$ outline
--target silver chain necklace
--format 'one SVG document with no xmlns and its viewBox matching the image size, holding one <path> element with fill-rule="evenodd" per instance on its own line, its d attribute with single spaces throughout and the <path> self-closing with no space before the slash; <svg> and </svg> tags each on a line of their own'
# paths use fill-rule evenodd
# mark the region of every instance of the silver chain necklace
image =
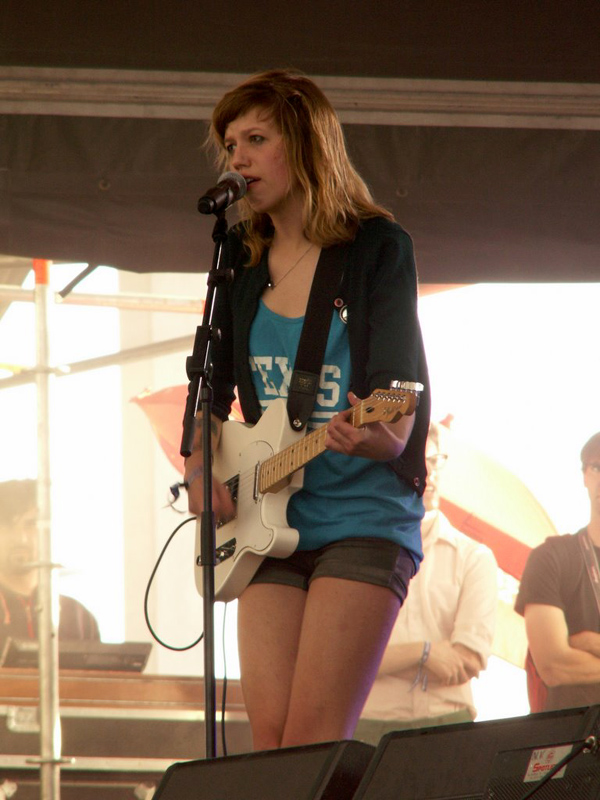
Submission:
<svg viewBox="0 0 600 800">
<path fill-rule="evenodd" d="M 295 263 L 291 266 L 277 282 L 274 282 L 270 279 L 267 285 L 269 289 L 273 290 L 295 269 L 313 247 L 313 243 L 311 243 L 306 251 L 302 253 Z"/>
</svg>

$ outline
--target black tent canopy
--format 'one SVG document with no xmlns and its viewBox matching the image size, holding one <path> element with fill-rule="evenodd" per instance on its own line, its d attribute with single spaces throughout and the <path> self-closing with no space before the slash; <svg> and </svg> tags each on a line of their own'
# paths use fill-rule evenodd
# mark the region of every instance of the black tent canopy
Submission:
<svg viewBox="0 0 600 800">
<path fill-rule="evenodd" d="M 88 0 L 36 4 L 35 14 L 6 0 L 0 12 L 0 253 L 107 264 L 135 271 L 206 271 L 212 255 L 211 222 L 196 213 L 197 198 L 215 181 L 215 171 L 202 146 L 208 116 L 216 98 L 244 74 L 285 63 L 303 69 L 319 81 L 340 113 L 352 158 L 380 203 L 389 207 L 414 238 L 422 282 L 596 280 L 600 228 L 600 65 L 597 3 L 578 1 L 561 12 L 561 4 L 483 3 L 412 2 L 326 3 L 280 4 L 226 6 L 135 0 L 109 6 Z"/>
<path fill-rule="evenodd" d="M 598 158 L 599 132 L 508 129 L 403 127 L 348 125 L 344 126 L 352 158 L 381 203 L 390 208 L 415 239 L 422 281 L 438 283 L 504 280 L 595 280 L 598 264 L 600 173 L 592 174 L 591 166 Z M 214 182 L 215 172 L 202 149 L 204 125 L 198 121 L 15 115 L 2 119 L 2 141 L 11 154 L 10 193 L 5 223 L 0 227 L 0 252 L 106 264 L 135 271 L 202 271 L 210 268 L 212 220 L 196 213 L 197 198 Z"/>
</svg>

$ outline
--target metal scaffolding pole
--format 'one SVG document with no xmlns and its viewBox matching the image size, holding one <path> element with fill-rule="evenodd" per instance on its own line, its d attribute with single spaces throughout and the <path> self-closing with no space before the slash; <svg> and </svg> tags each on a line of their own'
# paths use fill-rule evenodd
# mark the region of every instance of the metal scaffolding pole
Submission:
<svg viewBox="0 0 600 800">
<path fill-rule="evenodd" d="M 60 800 L 61 731 L 59 709 L 58 650 L 58 597 L 55 585 L 52 558 L 50 483 L 49 413 L 49 389 L 50 367 L 48 339 L 48 315 L 50 296 L 48 281 L 49 262 L 37 258 L 34 262 L 35 280 L 36 336 L 37 439 L 38 467 L 37 491 L 39 558 L 39 579 L 37 600 L 39 657 L 40 713 L 40 800 Z"/>
<path fill-rule="evenodd" d="M 112 354 L 69 365 L 61 370 L 51 367 L 49 340 L 49 310 L 55 303 L 66 303 L 114 307 L 131 310 L 197 313 L 203 309 L 203 301 L 172 297 L 156 297 L 145 295 L 78 295 L 63 297 L 51 290 L 49 284 L 49 269 L 51 262 L 43 259 L 34 259 L 35 287 L 33 292 L 17 287 L 0 285 L 0 297 L 15 301 L 34 302 L 35 309 L 36 364 L 34 370 L 26 370 L 23 374 L 0 380 L 0 389 L 35 382 L 37 399 L 37 483 L 39 574 L 36 609 L 38 621 L 40 709 L 40 756 L 31 761 L 40 764 L 40 800 L 60 800 L 60 779 L 61 765 L 69 760 L 62 757 L 61 723 L 60 717 L 58 639 L 59 601 L 52 555 L 50 436 L 50 375 L 60 376 L 189 349 L 194 339 L 185 337 L 135 348 L 130 351 Z"/>
</svg>

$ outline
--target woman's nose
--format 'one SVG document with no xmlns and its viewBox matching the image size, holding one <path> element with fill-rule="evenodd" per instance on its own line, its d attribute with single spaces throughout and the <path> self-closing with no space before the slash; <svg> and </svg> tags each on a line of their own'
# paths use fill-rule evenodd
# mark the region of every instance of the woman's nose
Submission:
<svg viewBox="0 0 600 800">
<path fill-rule="evenodd" d="M 248 152 L 243 144 L 238 144 L 235 148 L 234 153 L 231 160 L 231 165 L 234 169 L 238 170 L 243 167 L 248 166 Z"/>
</svg>

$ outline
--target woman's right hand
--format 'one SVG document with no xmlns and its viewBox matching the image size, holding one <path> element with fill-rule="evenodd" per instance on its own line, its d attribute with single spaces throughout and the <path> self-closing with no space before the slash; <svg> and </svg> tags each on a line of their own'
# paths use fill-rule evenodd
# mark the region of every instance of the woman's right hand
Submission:
<svg viewBox="0 0 600 800">
<path fill-rule="evenodd" d="M 190 512 L 198 516 L 204 511 L 204 468 L 202 442 L 202 415 L 198 414 L 195 420 L 195 431 L 193 451 L 185 462 L 185 475 L 184 479 L 188 486 L 188 505 Z M 217 521 L 225 521 L 231 519 L 235 516 L 235 505 L 228 490 L 213 474 L 212 487 L 212 507 Z M 213 415 L 211 421 L 212 450 L 216 449 L 219 443 L 222 429 L 222 421 Z"/>
<path fill-rule="evenodd" d="M 203 468 L 200 463 L 193 463 L 191 457 L 186 461 L 185 480 L 188 485 L 188 505 L 190 512 L 198 516 L 204 511 L 204 487 Z M 228 488 L 213 476 L 212 485 L 212 505 L 215 516 L 218 521 L 228 520 L 235 516 L 235 507 Z"/>
</svg>

